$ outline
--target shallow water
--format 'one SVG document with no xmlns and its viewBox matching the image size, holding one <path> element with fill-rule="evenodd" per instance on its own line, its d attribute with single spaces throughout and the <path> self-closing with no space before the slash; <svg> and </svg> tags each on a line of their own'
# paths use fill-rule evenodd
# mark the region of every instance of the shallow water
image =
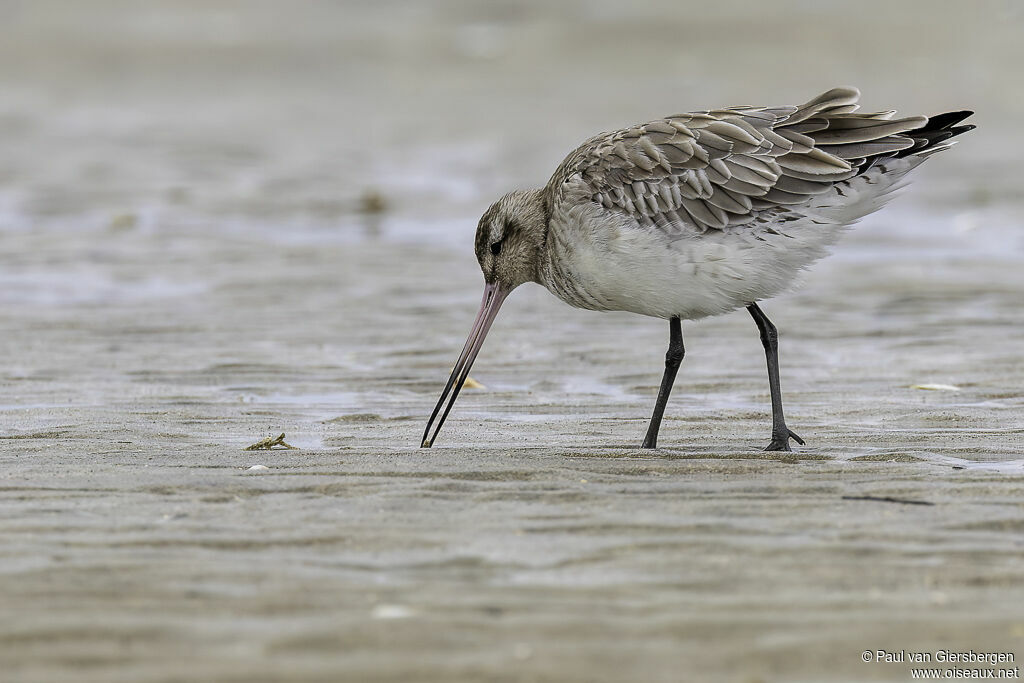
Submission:
<svg viewBox="0 0 1024 683">
<path fill-rule="evenodd" d="M 907 666 L 860 662 L 864 649 L 1024 650 L 1022 510 L 1024 487 L 1024 225 L 1016 151 L 1024 98 L 1016 84 L 1024 16 L 1013 2 L 829 5 L 793 1 L 761 6 L 593 3 L 291 3 L 286 22 L 277 3 L 0 3 L 0 548 L 0 663 L 19 680 L 707 680 L 750 681 L 908 680 Z M 973 106 L 980 128 L 922 168 L 915 183 L 886 210 L 862 222 L 796 291 L 763 306 L 782 333 L 783 386 L 789 422 L 809 443 L 792 454 L 767 454 L 768 389 L 756 330 L 744 313 L 685 325 L 687 352 L 655 454 L 638 450 L 660 377 L 666 334 L 663 321 L 569 309 L 536 286 L 524 286 L 505 305 L 472 374 L 487 388 L 464 391 L 434 450 L 417 449 L 423 426 L 472 321 L 482 283 L 470 245 L 478 214 L 502 191 L 542 182 L 566 152 L 595 131 L 674 111 L 731 103 L 796 101 L 838 83 L 858 84 L 867 107 L 929 112 Z M 252 452 L 243 447 L 281 431 L 299 450 Z M 866 496 L 932 503 L 920 505 L 857 499 Z"/>
</svg>

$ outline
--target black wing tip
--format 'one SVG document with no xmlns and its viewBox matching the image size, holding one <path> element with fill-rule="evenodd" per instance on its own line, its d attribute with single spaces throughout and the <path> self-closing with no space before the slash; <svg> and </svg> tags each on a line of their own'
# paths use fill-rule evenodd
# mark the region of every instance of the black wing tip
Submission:
<svg viewBox="0 0 1024 683">
<path fill-rule="evenodd" d="M 965 124 L 965 125 L 952 127 L 948 130 L 953 134 L 951 135 L 954 136 L 974 130 L 978 126 L 970 124 Z"/>
<path fill-rule="evenodd" d="M 914 145 L 897 153 L 896 158 L 904 157 L 917 154 L 934 147 L 956 136 L 977 128 L 972 124 L 956 125 L 975 113 L 970 110 L 959 110 L 961 111 L 946 112 L 929 117 L 927 121 L 922 127 L 904 133 L 914 140 Z"/>
<path fill-rule="evenodd" d="M 927 123 L 921 128 L 913 132 L 922 132 L 948 130 L 952 129 L 956 125 L 976 113 L 971 110 L 960 110 L 958 111 L 946 112 L 929 117 Z M 975 126 L 969 124 L 963 132 L 975 128 Z"/>
</svg>

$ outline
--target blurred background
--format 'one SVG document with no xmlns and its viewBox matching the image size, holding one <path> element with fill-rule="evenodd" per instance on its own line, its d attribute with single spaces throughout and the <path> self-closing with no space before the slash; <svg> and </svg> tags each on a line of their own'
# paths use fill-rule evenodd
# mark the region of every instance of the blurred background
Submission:
<svg viewBox="0 0 1024 683">
<path fill-rule="evenodd" d="M 1024 82 L 1024 4 L 1018 0 L 774 0 L 770 2 L 181 0 L 0 0 L 0 657 L 2 669 L 22 680 L 168 681 L 168 670 L 207 680 L 613 680 L 679 681 L 691 669 L 710 681 L 909 680 L 903 667 L 862 664 L 859 653 L 874 648 L 1022 649 L 1021 493 L 1024 469 L 1024 211 Z M 883 211 L 866 219 L 807 278 L 807 287 L 764 304 L 779 331 L 788 423 L 809 442 L 798 454 L 766 457 L 769 400 L 761 345 L 745 313 L 684 325 L 688 351 L 655 454 L 636 453 L 658 385 L 667 335 L 662 320 L 572 310 L 535 285 L 521 288 L 504 307 L 473 372 L 486 388 L 464 391 L 434 450 L 417 449 L 422 428 L 470 327 L 482 284 L 471 241 L 480 213 L 509 189 L 541 186 L 568 151 L 593 134 L 673 113 L 728 105 L 801 103 L 838 84 L 860 87 L 863 108 L 913 115 L 974 108 L 977 129 L 915 171 L 913 185 Z M 252 452 L 243 447 L 283 431 L 299 451 Z M 865 495 L 917 500 L 921 505 L 863 501 Z"/>
<path fill-rule="evenodd" d="M 979 111 L 968 147 L 928 166 L 910 201 L 1014 202 L 1022 175 L 1011 151 L 1020 147 L 1024 99 L 1018 69 L 1023 60 L 1024 7 L 1012 0 L 854 3 L 783 0 L 776 2 L 425 2 L 211 2 L 0 1 L 0 136 L 0 226 L 5 230 L 92 230 L 110 240 L 109 228 L 266 232 L 274 238 L 440 240 L 467 245 L 477 217 L 492 199 L 510 188 L 542 185 L 564 154 L 593 133 L 675 112 L 735 104 L 797 103 L 839 83 L 861 87 L 864 107 L 918 114 L 970 107 Z"/>
</svg>

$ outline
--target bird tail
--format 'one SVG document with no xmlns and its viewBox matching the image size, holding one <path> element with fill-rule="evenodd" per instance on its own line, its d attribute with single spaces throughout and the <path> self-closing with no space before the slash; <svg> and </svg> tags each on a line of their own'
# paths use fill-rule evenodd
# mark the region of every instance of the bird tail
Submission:
<svg viewBox="0 0 1024 683">
<path fill-rule="evenodd" d="M 970 124 L 956 125 L 972 115 L 973 111 L 964 110 L 944 113 L 929 117 L 925 125 L 919 128 L 903 134 L 914 139 L 914 146 L 900 151 L 894 156 L 899 157 L 914 156 L 925 157 L 942 150 L 947 149 L 955 143 L 951 138 L 974 129 L 976 126 Z"/>
<path fill-rule="evenodd" d="M 909 181 L 908 173 L 922 163 L 926 158 L 955 144 L 951 138 L 974 129 L 974 124 L 956 125 L 974 113 L 970 111 L 955 111 L 930 117 L 919 127 L 900 134 L 912 139 L 913 145 L 894 152 L 890 151 L 867 157 L 854 177 L 841 183 L 845 201 L 839 204 L 831 204 L 829 195 L 821 195 L 820 202 L 811 206 L 819 209 L 828 221 L 849 225 L 880 208 L 892 198 L 896 192 L 906 186 Z"/>
</svg>

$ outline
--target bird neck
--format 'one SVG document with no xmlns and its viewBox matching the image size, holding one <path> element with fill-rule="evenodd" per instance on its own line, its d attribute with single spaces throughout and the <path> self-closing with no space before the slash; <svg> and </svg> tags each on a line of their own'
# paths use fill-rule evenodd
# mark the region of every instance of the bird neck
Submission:
<svg viewBox="0 0 1024 683">
<path fill-rule="evenodd" d="M 542 227 L 536 260 L 537 272 L 534 279 L 538 284 L 542 284 L 542 270 L 545 268 L 548 261 L 548 246 L 550 233 L 551 209 L 551 197 L 546 188 L 534 190 L 536 194 L 537 200 L 542 212 Z"/>
<path fill-rule="evenodd" d="M 518 222 L 531 251 L 530 262 L 533 271 L 530 278 L 532 281 L 543 284 L 542 278 L 548 261 L 547 247 L 550 228 L 551 204 L 546 188 L 518 191 Z"/>
</svg>

